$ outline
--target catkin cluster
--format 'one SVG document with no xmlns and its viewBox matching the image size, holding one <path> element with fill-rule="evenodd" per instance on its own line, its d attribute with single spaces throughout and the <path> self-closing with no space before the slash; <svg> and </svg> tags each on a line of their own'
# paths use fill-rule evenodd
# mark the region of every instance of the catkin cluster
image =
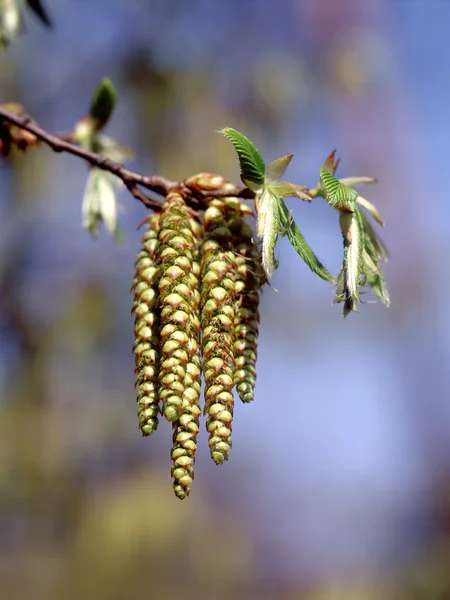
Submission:
<svg viewBox="0 0 450 600">
<path fill-rule="evenodd" d="M 173 444 L 171 452 L 173 485 L 176 496 L 181 499 L 188 497 L 193 477 L 200 416 L 205 415 L 211 456 L 218 465 L 228 459 L 230 449 L 235 389 L 243 402 L 250 402 L 254 396 L 259 315 L 258 306 L 263 277 L 260 272 L 259 250 L 254 242 L 251 226 L 244 219 L 252 210 L 235 198 L 212 199 L 201 217 L 191 211 L 180 193 L 172 191 L 166 198 L 161 210 L 148 218 L 141 248 L 136 260 L 133 286 L 134 348 L 139 426 L 144 437 L 152 434 L 158 426 L 158 416 L 162 414 L 173 424 Z M 204 385 L 203 411 L 200 396 L 202 376 Z"/>
</svg>

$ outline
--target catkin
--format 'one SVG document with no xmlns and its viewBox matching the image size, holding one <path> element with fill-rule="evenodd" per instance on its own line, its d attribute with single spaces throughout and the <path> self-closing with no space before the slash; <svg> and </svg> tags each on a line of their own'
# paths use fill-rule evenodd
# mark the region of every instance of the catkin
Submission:
<svg viewBox="0 0 450 600">
<path fill-rule="evenodd" d="M 135 316 L 134 332 L 135 338 L 133 349 L 135 356 L 135 367 L 139 426 L 143 435 L 147 436 L 154 432 L 158 425 L 159 401 L 157 380 L 158 376 L 159 348 L 159 312 L 157 307 L 158 287 L 158 270 L 155 257 L 158 244 L 159 214 L 154 214 L 147 220 L 148 228 L 142 239 L 142 247 L 136 259 L 135 266 L 135 275 L 132 287 L 134 295 L 132 310 Z"/>
<path fill-rule="evenodd" d="M 167 197 L 161 212 L 160 220 L 159 243 L 157 255 L 160 264 L 159 271 L 160 276 L 158 285 L 161 314 L 161 325 L 160 336 L 161 358 L 159 378 L 159 390 L 163 413 L 168 420 L 173 422 L 180 418 L 187 364 L 199 351 L 198 339 L 200 324 L 198 308 L 198 277 L 195 273 L 195 258 L 198 241 L 193 229 L 192 219 L 181 195 L 172 191 Z"/>
<path fill-rule="evenodd" d="M 223 207 L 212 205 L 205 211 L 204 222 L 205 235 L 202 249 L 203 253 L 202 260 L 201 322 L 202 328 L 202 367 L 205 389 L 205 402 L 204 413 L 207 414 L 206 426 L 209 433 L 209 445 L 212 458 L 218 465 L 228 459 L 228 454 L 231 447 L 231 428 L 234 401 L 233 395 L 234 354 L 233 341 L 235 313 L 234 309 L 235 297 L 235 279 L 236 265 L 231 244 L 231 232 L 227 224 L 226 211 Z"/>
<path fill-rule="evenodd" d="M 257 248 L 253 240 L 253 234 L 251 226 L 239 215 L 230 220 L 230 226 L 233 236 L 236 267 L 236 275 L 235 288 L 236 294 L 234 336 L 234 356 L 235 360 L 234 383 L 238 394 L 243 403 L 251 402 L 254 398 L 254 392 L 256 380 L 256 367 L 259 325 L 259 303 L 262 280 L 257 261 Z"/>
<path fill-rule="evenodd" d="M 179 418 L 173 423 L 173 443 L 171 454 L 173 464 L 171 472 L 174 479 L 173 486 L 175 494 L 178 498 L 183 499 L 189 495 L 192 481 L 194 477 L 194 471 L 195 453 L 197 449 L 197 437 L 199 430 L 199 419 L 201 414 L 200 401 L 201 377 L 200 344 L 200 322 L 198 317 L 200 302 L 199 282 L 200 270 L 199 254 L 198 249 L 193 251 L 193 257 L 192 270 L 190 274 L 190 281 L 193 291 L 191 301 L 192 310 L 197 316 L 192 325 L 191 335 L 195 338 L 198 350 L 190 356 L 186 365 L 186 369 L 180 414 Z M 191 219 L 191 226 L 196 239 L 200 239 L 201 229 L 198 223 Z"/>
</svg>

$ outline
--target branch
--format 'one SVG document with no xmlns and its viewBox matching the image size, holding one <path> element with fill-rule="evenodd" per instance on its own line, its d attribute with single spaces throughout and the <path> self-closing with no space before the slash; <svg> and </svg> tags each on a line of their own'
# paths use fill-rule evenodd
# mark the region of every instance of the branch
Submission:
<svg viewBox="0 0 450 600">
<path fill-rule="evenodd" d="M 155 210 L 161 210 L 161 203 L 146 196 L 137 186 L 140 186 L 160 195 L 165 196 L 175 188 L 198 209 L 204 205 L 206 198 L 228 196 L 232 195 L 246 198 L 251 197 L 247 188 L 238 188 L 227 192 L 201 189 L 188 187 L 183 181 L 172 181 L 158 175 L 146 176 L 128 169 L 121 164 L 102 155 L 82 148 L 70 141 L 70 136 L 57 135 L 49 133 L 45 130 L 25 112 L 18 114 L 7 109 L 0 105 L 0 125 L 2 121 L 32 134 L 40 141 L 56 152 L 64 152 L 86 160 L 90 165 L 111 173 L 120 179 L 135 198 L 142 202 L 146 207 Z M 193 199 L 197 201 L 192 203 Z"/>
</svg>

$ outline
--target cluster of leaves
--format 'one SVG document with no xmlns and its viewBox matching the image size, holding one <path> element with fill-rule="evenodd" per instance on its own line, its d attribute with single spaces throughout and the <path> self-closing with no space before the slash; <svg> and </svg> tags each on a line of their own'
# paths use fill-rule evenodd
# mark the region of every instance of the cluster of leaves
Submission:
<svg viewBox="0 0 450 600">
<path fill-rule="evenodd" d="M 374 183 L 374 179 L 366 177 L 355 177 L 338 180 L 334 175 L 339 162 L 335 160 L 335 151 L 328 157 L 320 170 L 319 183 L 313 190 L 290 182 L 280 181 L 292 159 L 292 154 L 283 156 L 266 165 L 258 149 L 241 133 L 231 128 L 225 128 L 221 132 L 233 145 L 238 155 L 243 183 L 254 192 L 257 217 L 257 231 L 261 246 L 262 265 L 268 281 L 278 264 L 274 252 L 278 237 L 286 235 L 292 245 L 311 270 L 325 280 L 336 283 L 335 302 L 344 302 L 344 315 L 357 310 L 356 304 L 361 301 L 360 288 L 367 284 L 381 301 L 389 307 L 390 300 L 380 263 L 387 260 L 387 250 L 367 217 L 357 205 L 362 205 L 379 224 L 385 225 L 374 205 L 359 195 L 353 186 L 365 183 Z M 322 196 L 330 206 L 339 211 L 341 228 L 344 240 L 344 256 L 341 269 L 336 280 L 318 259 L 301 233 L 283 199 L 286 196 L 294 196 L 310 202 L 314 196 Z"/>
<path fill-rule="evenodd" d="M 234 385 L 243 403 L 253 400 L 256 377 L 255 369 L 259 319 L 258 308 L 260 291 L 263 280 L 258 268 L 258 252 L 245 216 L 253 212 L 235 196 L 211 200 L 202 219 L 189 209 L 180 193 L 172 191 L 165 200 L 160 213 L 155 213 L 146 220 L 147 227 L 137 259 L 133 284 L 135 325 L 135 341 L 134 346 L 139 426 L 144 436 L 152 434 L 158 428 L 158 415 L 162 413 L 173 426 L 172 469 L 175 495 L 182 500 L 189 494 L 194 474 L 194 466 L 200 415 L 205 413 L 211 456 L 217 465 L 226 461 L 231 447 L 231 434 L 234 404 L 233 391 Z M 199 174 L 187 182 L 210 189 L 227 191 L 227 181 L 214 175 Z M 204 407 L 200 406 L 200 381 L 202 375 L 204 384 Z"/>
<path fill-rule="evenodd" d="M 6 47 L 24 28 L 24 22 L 22 4 L 31 10 L 46 26 L 51 27 L 52 24 L 48 14 L 41 0 L 25 0 L 22 2 L 19 0 L 0 0 L 0 46 Z"/>
</svg>

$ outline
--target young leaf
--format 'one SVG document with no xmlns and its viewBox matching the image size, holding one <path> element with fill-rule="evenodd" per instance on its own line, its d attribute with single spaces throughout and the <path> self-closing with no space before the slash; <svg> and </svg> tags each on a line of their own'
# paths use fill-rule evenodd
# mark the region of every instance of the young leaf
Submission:
<svg viewBox="0 0 450 600">
<path fill-rule="evenodd" d="M 95 124 L 95 129 L 97 131 L 104 127 L 110 118 L 115 107 L 117 96 L 115 88 L 112 82 L 109 78 L 104 78 L 95 90 L 91 103 L 89 113 L 90 118 Z"/>
<path fill-rule="evenodd" d="M 99 226 L 102 221 L 108 232 L 112 235 L 116 234 L 117 226 L 117 215 L 116 196 L 114 186 L 114 176 L 107 172 L 94 167 L 90 170 L 82 204 L 82 226 L 90 231 L 95 238 L 98 234 Z"/>
<path fill-rule="evenodd" d="M 258 150 L 249 139 L 239 132 L 229 127 L 222 129 L 219 133 L 225 136 L 233 145 L 238 155 L 241 173 L 241 178 L 244 184 L 254 191 L 258 191 L 264 183 L 265 177 L 265 164 L 263 158 Z"/>
<path fill-rule="evenodd" d="M 23 27 L 22 12 L 18 0 L 2 0 L 0 3 L 0 45 L 5 47 L 19 34 Z"/>
<path fill-rule="evenodd" d="M 375 231 L 371 223 L 365 214 L 357 209 L 360 215 L 365 237 L 369 240 L 374 249 L 377 259 L 382 261 L 387 262 L 389 256 L 388 251 L 384 243 L 380 237 Z"/>
<path fill-rule="evenodd" d="M 27 4 L 30 8 L 39 18 L 43 23 L 49 27 L 52 27 L 52 23 L 47 13 L 42 4 L 41 0 L 27 0 Z"/>
<path fill-rule="evenodd" d="M 344 238 L 344 265 L 346 288 L 351 299 L 355 302 L 360 302 L 359 289 L 362 270 L 363 240 L 363 229 L 361 220 L 359 215 L 359 211 L 352 213 L 340 212 L 340 223 Z"/>
<path fill-rule="evenodd" d="M 333 277 L 315 255 L 314 253 L 304 238 L 295 222 L 294 222 L 284 201 L 280 198 L 279 208 L 280 210 L 280 221 L 283 232 L 286 232 L 288 238 L 291 244 L 310 269 L 324 280 L 332 282 L 335 281 Z"/>
<path fill-rule="evenodd" d="M 268 280 L 270 278 L 273 271 L 276 267 L 276 261 L 274 255 L 274 251 L 280 228 L 280 215 L 279 204 L 283 200 L 264 187 L 262 194 L 257 196 L 258 213 L 257 226 L 257 232 L 262 241 L 262 264 Z"/>
<path fill-rule="evenodd" d="M 352 187 L 363 184 L 367 184 L 376 183 L 377 180 L 374 178 L 363 176 L 359 177 L 353 177 L 339 178 L 339 181 L 343 184 L 349 187 Z"/>
<path fill-rule="evenodd" d="M 323 168 L 320 171 L 320 182 L 323 192 L 324 197 L 329 205 L 338 210 L 346 212 L 353 212 L 359 194 L 354 190 L 344 185 L 327 170 Z"/>
<path fill-rule="evenodd" d="M 360 196 L 358 196 L 357 201 L 357 203 L 364 207 L 378 223 L 382 226 L 384 226 L 384 223 L 378 211 L 378 210 L 371 202 Z"/>
<path fill-rule="evenodd" d="M 293 154 L 289 154 L 281 157 L 270 162 L 267 166 L 265 170 L 265 179 L 266 183 L 271 184 L 278 181 L 283 176 L 289 165 L 293 157 Z"/>
</svg>

